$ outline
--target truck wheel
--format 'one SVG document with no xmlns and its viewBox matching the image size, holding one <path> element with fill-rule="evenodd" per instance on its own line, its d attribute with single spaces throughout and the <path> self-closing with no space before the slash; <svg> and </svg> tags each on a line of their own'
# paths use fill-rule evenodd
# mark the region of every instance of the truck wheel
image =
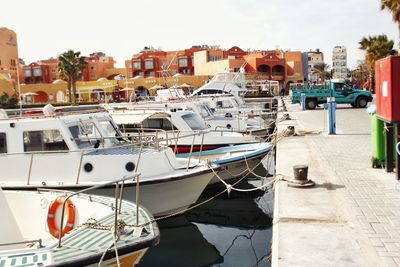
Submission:
<svg viewBox="0 0 400 267">
<path fill-rule="evenodd" d="M 356 102 L 356 106 L 360 108 L 365 108 L 367 106 L 368 102 L 367 98 L 363 96 L 359 96 L 361 97 L 358 97 Z"/>
<path fill-rule="evenodd" d="M 306 108 L 311 110 L 315 109 L 318 103 L 317 103 L 316 99 L 310 98 L 311 99 L 307 99 L 306 102 Z"/>
</svg>

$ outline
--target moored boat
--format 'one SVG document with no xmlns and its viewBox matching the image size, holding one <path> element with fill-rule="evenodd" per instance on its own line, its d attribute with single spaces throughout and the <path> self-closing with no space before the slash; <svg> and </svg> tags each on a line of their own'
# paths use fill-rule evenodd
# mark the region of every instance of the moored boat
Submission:
<svg viewBox="0 0 400 267">
<path fill-rule="evenodd" d="M 153 247 L 159 243 L 159 230 L 151 215 L 147 210 L 127 201 L 118 202 L 119 209 L 115 209 L 115 199 L 109 197 L 79 194 L 67 200 L 68 193 L 51 191 L 24 191 L 0 190 L 0 208 L 2 215 L 2 226 L 0 230 L 0 266 L 109 266 L 119 264 L 123 266 L 131 266 L 138 263 L 149 247 Z M 63 229 L 59 229 L 62 207 L 66 200 L 67 222 Z"/>
<path fill-rule="evenodd" d="M 141 172 L 140 181 L 140 194 L 141 202 L 155 216 L 159 216 L 172 213 L 186 208 L 195 202 L 213 176 L 212 170 L 203 162 L 190 162 L 186 159 L 177 159 L 171 149 L 163 146 L 151 147 L 129 142 L 123 138 L 109 114 L 105 113 L 88 113 L 90 114 L 60 115 L 0 119 L 0 166 L 2 173 L 0 180 L 0 185 L 5 189 L 35 189 L 39 187 L 52 188 L 67 190 L 78 190 L 109 181 L 137 172 Z M 113 195 L 112 188 L 97 190 L 96 194 Z M 136 180 L 125 181 L 125 187 L 136 187 Z M 124 195 L 127 200 L 135 201 L 135 189 L 132 193 Z"/>
</svg>

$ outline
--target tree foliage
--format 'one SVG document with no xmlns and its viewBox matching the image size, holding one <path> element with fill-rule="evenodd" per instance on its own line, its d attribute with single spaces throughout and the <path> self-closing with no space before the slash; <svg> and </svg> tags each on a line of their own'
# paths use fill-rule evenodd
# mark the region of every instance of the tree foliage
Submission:
<svg viewBox="0 0 400 267">
<path fill-rule="evenodd" d="M 398 24 L 399 32 L 400 35 L 400 0 L 381 0 L 381 10 L 387 10 L 391 13 L 393 21 Z"/>
<path fill-rule="evenodd" d="M 324 63 L 317 63 L 319 64 L 315 64 L 311 71 L 313 73 L 318 74 L 319 78 L 323 81 L 331 78 L 331 72 L 329 71 L 330 67 L 328 64 Z"/>
<path fill-rule="evenodd" d="M 363 37 L 359 44 L 359 49 L 364 50 L 365 52 L 365 61 L 369 71 L 369 88 L 373 88 L 373 81 L 375 66 L 376 61 L 389 55 L 394 55 L 398 52 L 393 49 L 394 41 L 388 39 L 387 35 L 381 34 L 382 35 Z"/>
<path fill-rule="evenodd" d="M 69 95 L 69 101 L 73 101 L 74 104 L 76 104 L 76 83 L 82 75 L 82 72 L 86 65 L 85 58 L 84 56 L 80 56 L 80 52 L 76 52 L 72 50 L 69 50 L 58 56 L 58 66 L 57 64 L 58 71 L 63 79 L 67 80 L 67 83 Z M 72 87 L 72 93 L 70 92 Z M 71 98 L 72 95 L 72 100 Z"/>
<path fill-rule="evenodd" d="M 18 104 L 18 100 L 16 96 L 11 96 L 5 92 L 0 96 L 0 107 L 3 108 L 16 108 L 17 104 Z"/>
</svg>

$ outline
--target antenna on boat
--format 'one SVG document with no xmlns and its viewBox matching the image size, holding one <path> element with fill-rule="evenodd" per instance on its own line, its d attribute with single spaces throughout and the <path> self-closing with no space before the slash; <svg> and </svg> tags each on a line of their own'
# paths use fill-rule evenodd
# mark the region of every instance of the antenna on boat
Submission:
<svg viewBox="0 0 400 267">
<path fill-rule="evenodd" d="M 19 58 L 17 55 L 17 81 L 18 93 L 19 103 L 20 113 L 20 117 L 22 117 L 22 100 L 21 89 L 19 77 Z"/>
</svg>

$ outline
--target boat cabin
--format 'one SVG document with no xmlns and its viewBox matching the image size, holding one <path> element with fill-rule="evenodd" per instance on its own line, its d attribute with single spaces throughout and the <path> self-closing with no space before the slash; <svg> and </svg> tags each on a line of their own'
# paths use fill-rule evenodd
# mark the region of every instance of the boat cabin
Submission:
<svg viewBox="0 0 400 267">
<path fill-rule="evenodd" d="M 2 119 L 0 121 L 0 153 L 14 153 L 35 152 L 58 151 L 71 151 L 75 150 L 102 147 L 109 147 L 118 144 L 122 138 L 117 126 L 114 123 L 110 115 L 106 113 L 95 113 L 91 114 L 85 114 L 44 117 L 46 116 L 30 117 L 21 117 Z"/>
</svg>

